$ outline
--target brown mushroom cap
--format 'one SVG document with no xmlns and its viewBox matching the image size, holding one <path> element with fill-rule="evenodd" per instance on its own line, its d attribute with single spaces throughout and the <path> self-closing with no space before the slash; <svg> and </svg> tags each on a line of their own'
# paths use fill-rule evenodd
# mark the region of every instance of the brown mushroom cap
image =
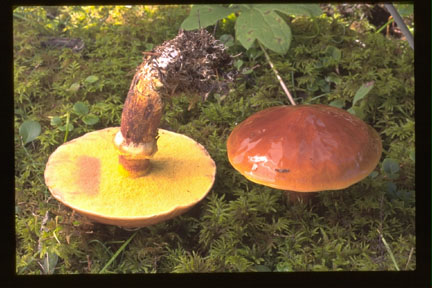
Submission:
<svg viewBox="0 0 432 288">
<path fill-rule="evenodd" d="M 119 130 L 118 126 L 88 133 L 62 145 L 53 152 L 48 161 L 45 171 L 45 182 L 53 196 L 59 201 L 86 216 L 99 222 L 126 227 L 140 227 L 154 224 L 176 216 L 185 212 L 205 197 L 211 188 L 215 179 L 216 165 L 204 147 L 187 136 L 160 129 L 158 142 L 159 150 L 152 159 L 151 168 L 151 173 L 142 177 L 130 177 L 129 173 L 118 162 L 118 151 L 113 143 L 114 136 Z"/>
<path fill-rule="evenodd" d="M 336 190 L 345 188 L 363 179 L 371 173 L 378 163 L 382 152 L 381 140 L 377 132 L 370 126 L 357 117 L 341 109 L 324 105 L 298 105 L 294 106 L 280 106 L 268 108 L 253 115 L 235 127 L 227 140 L 227 151 L 229 160 L 233 167 L 251 181 L 275 188 L 300 192 L 312 192 L 326 190 Z"/>
</svg>

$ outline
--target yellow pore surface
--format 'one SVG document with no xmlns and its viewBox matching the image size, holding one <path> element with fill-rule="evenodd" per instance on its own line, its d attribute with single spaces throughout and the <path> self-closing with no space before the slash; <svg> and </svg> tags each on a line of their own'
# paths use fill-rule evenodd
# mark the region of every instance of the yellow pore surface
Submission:
<svg viewBox="0 0 432 288">
<path fill-rule="evenodd" d="M 170 214 L 177 209 L 181 210 L 193 205 L 204 198 L 213 185 L 216 168 L 215 164 L 203 146 L 186 136 L 165 130 L 159 129 L 158 151 L 151 160 L 151 168 L 147 175 L 137 178 L 128 177 L 120 167 L 118 160 L 118 152 L 113 144 L 113 138 L 120 128 L 114 127 L 89 133 L 85 135 L 62 145 L 49 157 L 45 172 L 45 181 L 52 194 L 60 201 L 66 205 L 81 212 L 93 215 L 111 218 L 141 218 L 152 217 L 162 214 Z"/>
</svg>

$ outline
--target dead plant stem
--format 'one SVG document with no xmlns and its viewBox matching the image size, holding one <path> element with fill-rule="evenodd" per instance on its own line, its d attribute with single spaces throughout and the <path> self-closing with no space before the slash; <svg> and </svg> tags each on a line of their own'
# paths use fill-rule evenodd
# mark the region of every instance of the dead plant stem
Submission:
<svg viewBox="0 0 432 288">
<path fill-rule="evenodd" d="M 265 49 L 259 41 L 258 42 L 269 64 L 276 76 L 279 81 L 281 86 L 288 98 L 290 102 L 294 107 L 296 104 L 293 98 L 279 74 L 271 60 L 268 54 Z"/>
</svg>

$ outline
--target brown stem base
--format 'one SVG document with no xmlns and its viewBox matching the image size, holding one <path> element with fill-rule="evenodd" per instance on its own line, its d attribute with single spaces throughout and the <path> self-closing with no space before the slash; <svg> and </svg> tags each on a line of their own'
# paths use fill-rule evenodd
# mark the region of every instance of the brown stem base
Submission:
<svg viewBox="0 0 432 288">
<path fill-rule="evenodd" d="M 140 177 L 145 175 L 149 172 L 150 168 L 150 160 L 148 159 L 130 159 L 123 155 L 119 155 L 119 165 L 122 172 L 128 176 L 133 178 Z"/>
</svg>

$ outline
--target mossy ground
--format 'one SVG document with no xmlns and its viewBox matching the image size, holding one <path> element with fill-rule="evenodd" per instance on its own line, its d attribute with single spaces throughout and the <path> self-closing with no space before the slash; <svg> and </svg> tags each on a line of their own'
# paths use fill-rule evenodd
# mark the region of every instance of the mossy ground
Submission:
<svg viewBox="0 0 432 288">
<path fill-rule="evenodd" d="M 360 270 L 411 270 L 416 269 L 414 175 L 414 55 L 407 43 L 377 34 L 365 23 L 366 30 L 360 33 L 350 29 L 344 19 L 323 16 L 313 21 L 301 18 L 289 19 L 293 34 L 293 40 L 288 55 L 282 56 L 270 53 L 271 58 L 298 103 L 329 103 L 346 109 L 350 108 L 357 89 L 366 82 L 374 81 L 374 87 L 366 97 L 355 105 L 354 111 L 378 131 L 383 141 L 383 157 L 374 174 L 346 190 L 321 192 L 313 204 L 287 202 L 283 192 L 250 182 L 232 168 L 227 159 L 225 142 L 233 127 L 255 112 L 267 107 L 289 103 L 258 47 L 245 52 L 237 43 L 230 47 L 230 54 L 242 53 L 237 64 L 240 69 L 249 68 L 232 87 L 228 95 L 212 95 L 203 103 L 188 95 L 179 95 L 166 102 L 162 128 L 185 134 L 205 146 L 217 164 L 217 172 L 215 184 L 207 197 L 187 213 L 174 219 L 133 232 L 113 226 L 92 223 L 54 200 L 45 185 L 43 174 L 48 157 L 64 140 L 66 133 L 50 121 L 53 116 L 64 117 L 68 112 L 74 129 L 68 133 L 68 140 L 98 129 L 119 125 L 123 103 L 135 70 L 142 60 L 142 51 L 147 51 L 176 35 L 189 10 L 188 6 L 142 7 L 21 7 L 14 10 L 14 57 L 16 266 L 16 274 L 72 273 L 109 273 L 206 272 Z M 50 37 L 81 38 L 86 48 L 76 52 L 69 48 L 43 48 L 39 42 Z M 21 124 L 28 119 L 38 121 L 42 127 L 41 135 L 23 148 L 18 132 Z M 72 108 L 77 101 L 84 101 L 101 121 L 93 125 L 85 124 Z M 234 35 L 234 21 L 232 17 L 220 23 L 216 31 L 216 39 L 225 34 Z M 384 158 L 390 158 L 400 165 L 397 174 L 387 174 L 381 164 Z M 135 236 L 109 266 L 105 266 L 117 251 L 134 232 Z M 87 76 L 97 76 L 97 81 L 85 81 Z M 390 250 L 383 244 L 382 235 Z"/>
</svg>

